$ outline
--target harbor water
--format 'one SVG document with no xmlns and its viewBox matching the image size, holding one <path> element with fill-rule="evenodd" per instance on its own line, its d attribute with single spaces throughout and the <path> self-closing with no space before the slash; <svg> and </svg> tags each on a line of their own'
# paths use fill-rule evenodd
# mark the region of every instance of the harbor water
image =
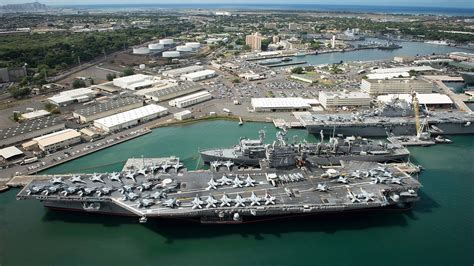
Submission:
<svg viewBox="0 0 474 266">
<path fill-rule="evenodd" d="M 444 54 L 452 52 L 472 52 L 472 50 L 456 47 L 447 46 L 443 45 L 429 44 L 421 42 L 395 41 L 395 43 L 402 46 L 403 48 L 391 50 L 367 49 L 345 52 L 330 53 L 297 57 L 300 61 L 307 61 L 309 65 L 329 64 L 338 63 L 342 60 L 343 62 L 356 61 L 367 61 L 391 59 L 396 56 L 414 56 L 418 55 L 421 56 L 434 54 Z M 376 41 L 382 43 L 388 42 L 386 40 L 370 38 L 366 41 Z M 357 41 L 353 44 L 356 46 L 361 41 Z"/>
<path fill-rule="evenodd" d="M 195 223 L 149 220 L 147 224 L 139 224 L 137 218 L 107 216 L 69 212 L 49 211 L 36 201 L 16 201 L 15 196 L 19 189 L 12 189 L 0 195 L 0 265 L 220 265 L 472 265 L 474 246 L 474 181 L 473 176 L 474 136 L 454 136 L 452 144 L 412 148 L 412 160 L 425 168 L 420 177 L 422 185 L 421 199 L 410 211 L 378 211 L 306 217 L 270 221 L 263 223 L 232 225 L 202 225 Z M 202 168 L 198 158 L 198 149 L 235 145 L 241 136 L 257 138 L 259 129 L 266 129 L 268 142 L 273 141 L 276 130 L 271 124 L 249 123 L 239 127 L 236 122 L 215 121 L 156 129 L 150 134 L 50 169 L 44 173 L 97 172 L 120 170 L 125 160 L 130 157 L 161 157 L 173 155 L 181 157 L 188 169 Z M 316 136 L 308 135 L 305 130 L 289 130 L 290 141 L 296 135 L 309 141 L 317 141 Z"/>
</svg>

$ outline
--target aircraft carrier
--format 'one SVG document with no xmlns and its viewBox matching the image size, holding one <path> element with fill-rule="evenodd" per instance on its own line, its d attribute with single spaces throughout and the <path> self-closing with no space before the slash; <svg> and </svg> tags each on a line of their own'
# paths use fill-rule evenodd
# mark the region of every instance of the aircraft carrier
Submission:
<svg viewBox="0 0 474 266">
<path fill-rule="evenodd" d="M 283 146 L 287 146 L 293 150 L 293 153 L 287 156 L 300 156 L 316 165 L 337 165 L 341 160 L 360 161 L 389 162 L 401 162 L 408 161 L 410 153 L 407 149 L 401 146 L 374 141 L 359 137 L 349 137 L 343 138 L 339 136 L 329 138 L 329 142 L 325 143 L 323 132 L 320 132 L 320 143 L 311 143 L 305 142 L 289 144 L 285 137 L 286 131 L 284 130 L 277 133 L 277 138 L 276 145 Z M 241 138 L 238 145 L 231 148 L 211 149 L 199 151 L 204 162 L 210 164 L 211 162 L 225 164 L 232 163 L 238 165 L 254 166 L 258 165 L 260 160 L 266 158 L 269 150 L 274 150 L 275 144 L 264 144 L 265 133 L 261 129 L 259 139 L 255 139 Z"/>
<path fill-rule="evenodd" d="M 187 171 L 181 164 L 168 168 L 154 163 L 139 169 L 127 170 L 121 172 L 66 175 L 56 175 L 47 180 L 34 180 L 22 189 L 16 197 L 20 200 L 29 199 L 40 200 L 47 208 L 116 215 L 136 216 L 142 224 L 150 218 L 172 218 L 199 221 L 203 223 L 240 223 L 250 221 L 269 219 L 277 217 L 324 213 L 330 213 L 383 208 L 406 208 L 419 199 L 418 192 L 421 185 L 416 179 L 394 166 L 380 164 L 372 162 L 343 162 L 340 167 L 327 169 L 313 167 L 303 161 L 280 161 L 278 156 L 268 160 L 261 160 L 259 168 L 241 168 L 234 166 L 217 166 L 207 170 Z"/>
<path fill-rule="evenodd" d="M 413 114 L 412 109 L 409 105 L 388 104 L 373 111 L 358 113 L 328 114 L 318 114 L 300 115 L 299 119 L 303 126 L 312 134 L 319 134 L 321 131 L 330 134 L 334 132 L 337 134 L 362 136 L 367 137 L 385 137 L 389 135 L 416 135 L 416 120 Z M 435 135 L 474 134 L 474 114 L 471 112 L 449 111 L 430 111 L 423 114 L 419 119 L 427 126 L 426 130 Z"/>
</svg>

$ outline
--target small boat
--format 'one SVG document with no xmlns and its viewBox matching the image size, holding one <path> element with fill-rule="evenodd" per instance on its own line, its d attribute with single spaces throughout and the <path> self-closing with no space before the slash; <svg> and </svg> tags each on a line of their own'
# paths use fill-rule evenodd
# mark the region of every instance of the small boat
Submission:
<svg viewBox="0 0 474 266">
<path fill-rule="evenodd" d="M 243 125 L 243 121 L 241 117 L 239 117 L 239 121 L 238 125 L 241 126 Z"/>
<path fill-rule="evenodd" d="M 437 135 L 439 136 L 435 137 L 435 139 L 434 139 L 436 143 L 452 143 L 452 141 L 450 139 L 442 137 L 441 135 Z"/>
</svg>

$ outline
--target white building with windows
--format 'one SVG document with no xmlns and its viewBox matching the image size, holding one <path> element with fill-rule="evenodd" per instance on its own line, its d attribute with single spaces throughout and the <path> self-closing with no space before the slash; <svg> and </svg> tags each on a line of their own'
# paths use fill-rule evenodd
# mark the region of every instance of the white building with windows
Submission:
<svg viewBox="0 0 474 266">
<path fill-rule="evenodd" d="M 358 92 L 330 92 L 320 91 L 319 96 L 319 101 L 324 108 L 327 109 L 342 107 L 369 107 L 371 102 L 371 98 L 368 93 Z"/>
<path fill-rule="evenodd" d="M 362 79 L 360 87 L 362 91 L 371 95 L 394 94 L 403 94 L 410 93 L 414 91 L 418 93 L 424 93 L 422 94 L 432 93 L 433 88 L 433 84 L 427 81 L 414 79 L 393 79 L 385 80 L 381 79 L 377 80 L 373 79 L 368 79 L 366 80 Z"/>
</svg>

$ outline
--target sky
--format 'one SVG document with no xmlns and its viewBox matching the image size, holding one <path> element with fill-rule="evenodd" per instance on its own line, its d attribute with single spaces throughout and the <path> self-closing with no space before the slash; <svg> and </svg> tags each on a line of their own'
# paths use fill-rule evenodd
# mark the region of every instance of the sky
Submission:
<svg viewBox="0 0 474 266">
<path fill-rule="evenodd" d="M 391 1 L 387 0 L 383 1 L 379 0 L 301 0 L 290 1 L 286 0 L 173 0 L 94 0 L 39 0 L 40 3 L 52 5 L 64 5 L 71 4 L 75 5 L 80 4 L 159 4 L 186 4 L 191 3 L 196 4 L 201 3 L 246 4 L 244 3 L 257 4 L 328 4 L 332 5 L 336 4 L 341 5 L 373 5 L 396 6 L 418 6 L 441 7 L 453 7 L 457 8 L 461 7 L 468 8 L 474 8 L 474 0 L 393 0 Z M 0 0 L 0 5 L 9 4 L 15 4 L 27 2 L 33 2 L 36 0 Z"/>
</svg>

